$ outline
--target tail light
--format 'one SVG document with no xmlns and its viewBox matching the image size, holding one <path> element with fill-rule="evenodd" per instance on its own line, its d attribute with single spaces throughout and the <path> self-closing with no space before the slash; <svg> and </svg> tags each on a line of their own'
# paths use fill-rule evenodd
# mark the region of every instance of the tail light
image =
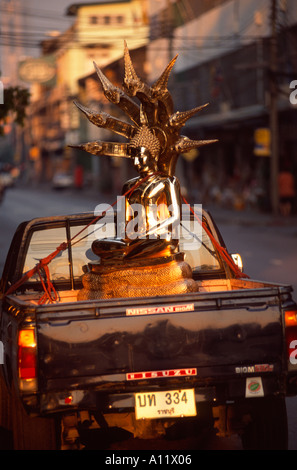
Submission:
<svg viewBox="0 0 297 470">
<path fill-rule="evenodd" d="M 24 329 L 19 331 L 18 342 L 18 366 L 20 389 L 24 391 L 31 391 L 35 390 L 37 381 L 37 373 L 36 348 L 35 329 Z"/>
<path fill-rule="evenodd" d="M 285 311 L 285 331 L 287 350 L 288 357 L 289 363 L 289 369 L 293 368 L 290 366 L 297 366 L 297 307 L 293 308 Z"/>
</svg>

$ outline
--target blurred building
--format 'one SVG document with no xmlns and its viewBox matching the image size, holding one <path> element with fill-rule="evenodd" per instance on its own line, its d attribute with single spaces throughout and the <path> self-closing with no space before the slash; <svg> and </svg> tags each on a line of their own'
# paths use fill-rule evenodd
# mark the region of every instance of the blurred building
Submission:
<svg viewBox="0 0 297 470">
<path fill-rule="evenodd" d="M 273 89 L 276 97 L 278 147 L 277 166 L 287 165 L 297 176 L 296 105 L 290 98 L 292 91 L 290 84 L 297 79 L 297 58 L 295 45 L 297 38 L 297 4 L 295 0 L 152 0 L 110 1 L 76 3 L 68 7 L 67 14 L 73 18 L 73 24 L 66 32 L 42 43 L 42 57 L 55 62 L 56 72 L 54 82 L 34 85 L 30 125 L 32 143 L 39 147 L 42 156 L 33 160 L 43 171 L 48 167 L 48 178 L 62 163 L 66 169 L 78 164 L 98 189 L 117 191 L 131 169 L 126 162 L 113 160 L 107 157 L 97 158 L 78 151 L 67 149 L 68 144 L 100 139 L 113 141 L 118 137 L 89 123 L 85 116 L 73 105 L 74 98 L 94 110 L 99 108 L 114 115 L 118 112 L 104 97 L 93 67 L 93 59 L 111 81 L 120 86 L 123 78 L 123 42 L 126 38 L 137 73 L 149 83 L 154 83 L 170 60 L 178 53 L 178 58 L 170 77 L 169 88 L 173 96 L 176 110 L 183 110 L 209 103 L 209 107 L 188 121 L 183 133 L 191 138 L 219 138 L 219 143 L 185 155 L 179 159 L 177 171 L 182 183 L 196 202 L 208 203 L 215 202 L 239 208 L 253 204 L 269 209 L 269 184 L 271 173 L 271 116 Z M 276 58 L 272 59 L 271 50 L 274 41 Z M 272 9 L 274 2 L 276 16 L 272 20 Z M 272 38 L 273 25 L 276 33 Z"/>
<path fill-rule="evenodd" d="M 19 84 L 18 69 L 18 62 L 25 53 L 25 49 L 22 41 L 19 41 L 16 32 L 18 32 L 22 29 L 24 21 L 22 13 L 22 4 L 21 0 L 2 0 L 0 12 L 1 14 L 1 29 L 2 39 L 0 47 L 0 71 L 1 79 L 5 85 L 15 86 L 15 85 Z"/>
<path fill-rule="evenodd" d="M 186 156 L 189 162 L 183 162 L 188 185 L 192 183 L 192 195 L 201 202 L 214 200 L 239 207 L 249 204 L 259 204 L 264 208 L 270 207 L 269 184 L 271 169 L 270 122 L 272 85 L 276 94 L 278 122 L 277 132 L 279 139 L 277 163 L 280 168 L 286 164 L 297 177 L 297 144 L 296 140 L 297 108 L 290 100 L 290 83 L 297 78 L 297 4 L 295 0 L 276 1 L 274 24 L 272 18 L 273 0 L 243 0 L 199 2 L 178 0 L 174 1 L 150 1 L 151 21 L 151 38 L 148 49 L 148 61 L 152 64 L 150 75 L 153 81 L 169 58 L 179 54 L 174 70 L 174 95 L 177 109 L 188 109 L 208 102 L 210 106 L 188 122 L 185 132 L 192 138 L 219 138 L 219 143 L 211 147 L 204 147 L 198 153 Z M 276 59 L 271 58 L 272 32 L 275 27 L 275 41 Z"/>
<path fill-rule="evenodd" d="M 106 0 L 101 2 L 77 3 L 68 6 L 67 15 L 73 16 L 73 24 L 68 30 L 57 36 L 42 42 L 42 60 L 54 61 L 55 73 L 54 78 L 46 82 L 35 82 L 32 86 L 32 101 L 30 109 L 29 124 L 31 146 L 34 150 L 31 159 L 34 174 L 38 173 L 40 179 L 50 181 L 56 172 L 75 172 L 77 165 L 86 177 L 96 182 L 100 173 L 100 163 L 96 159 L 69 148 L 68 144 L 75 144 L 89 138 L 91 133 L 78 110 L 72 102 L 80 97 L 80 79 L 94 73 L 93 60 L 101 69 L 118 60 L 123 56 L 124 37 L 126 39 L 131 50 L 143 47 L 147 43 L 148 33 L 148 23 L 146 7 L 146 1 L 136 0 Z M 90 95 L 93 102 L 97 107 L 101 97 L 98 84 L 92 77 L 84 83 L 86 91 Z"/>
<path fill-rule="evenodd" d="M 23 28 L 24 20 L 22 13 L 22 4 L 21 0 L 2 0 L 0 6 L 0 30 L 1 34 L 0 55 L 0 79 L 5 89 L 9 87 L 13 87 L 24 84 L 20 82 L 18 74 L 18 61 L 25 55 L 25 48 L 17 33 Z M 0 140 L 0 162 L 14 162 L 19 163 L 21 159 L 22 147 L 20 143 L 20 130 L 13 123 L 11 119 L 7 119 L 4 129 L 4 135 Z"/>
</svg>

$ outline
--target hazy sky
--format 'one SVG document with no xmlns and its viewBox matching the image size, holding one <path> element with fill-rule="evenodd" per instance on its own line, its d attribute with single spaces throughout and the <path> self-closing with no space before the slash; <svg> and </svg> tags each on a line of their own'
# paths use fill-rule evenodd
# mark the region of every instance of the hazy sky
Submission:
<svg viewBox="0 0 297 470">
<path fill-rule="evenodd" d="M 63 31 L 74 21 L 74 17 L 66 16 L 66 10 L 69 5 L 79 2 L 68 0 L 21 0 L 25 8 L 25 22 L 27 31 L 44 32 L 51 30 L 56 30 Z M 79 3 L 87 3 L 87 0 L 83 0 Z"/>
<path fill-rule="evenodd" d="M 41 52 L 40 42 L 49 36 L 49 31 L 66 31 L 76 18 L 72 16 L 66 16 L 66 10 L 69 5 L 76 3 L 88 3 L 89 0 L 81 0 L 77 1 L 65 0 L 20 0 L 20 4 L 22 13 L 22 21 L 16 20 L 13 22 L 6 18 L 5 14 L 6 8 L 6 0 L 0 0 L 0 72 L 2 72 L 2 77 L 6 75 L 10 76 L 17 60 L 27 57 L 39 57 Z"/>
</svg>

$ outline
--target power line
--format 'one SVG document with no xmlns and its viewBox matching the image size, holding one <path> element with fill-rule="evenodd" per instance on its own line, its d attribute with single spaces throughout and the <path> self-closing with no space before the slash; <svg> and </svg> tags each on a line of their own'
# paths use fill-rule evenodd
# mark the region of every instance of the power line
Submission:
<svg viewBox="0 0 297 470">
<path fill-rule="evenodd" d="M 39 19 L 52 20 L 57 21 L 57 20 L 65 22 L 70 22 L 71 20 L 69 17 L 58 15 L 53 12 L 53 10 L 49 11 L 45 10 L 37 10 L 35 9 L 33 10 L 29 8 L 26 9 L 22 8 L 16 11 L 16 10 L 11 11 L 2 4 L 2 6 L 0 3 L 0 12 L 4 13 L 8 16 L 15 16 L 16 14 L 22 17 L 39 18 Z"/>
<path fill-rule="evenodd" d="M 218 36 L 199 35 L 193 36 L 187 36 L 174 37 L 173 39 L 175 43 L 183 43 L 187 49 L 196 48 L 198 41 L 207 41 L 202 44 L 202 48 L 211 48 L 218 47 L 220 48 L 228 46 L 234 42 L 234 35 Z M 13 32 L 1 30 L 0 33 L 0 43 L 11 46 L 16 45 L 18 46 L 22 45 L 26 46 L 28 45 L 41 47 L 40 46 L 41 41 L 50 41 L 56 39 L 52 37 L 40 38 L 38 32 L 16 31 Z M 71 42 L 67 44 L 67 40 L 63 43 L 63 39 L 61 39 L 61 44 L 67 48 L 80 47 L 86 45 L 99 43 L 101 41 L 106 44 L 106 35 L 89 35 L 82 39 L 78 39 L 75 34 L 71 40 Z M 264 36 L 244 35 L 239 37 L 241 41 L 256 41 Z M 135 32 L 131 31 L 123 36 L 127 37 L 135 37 Z M 118 28 L 118 32 L 123 31 L 123 28 Z M 61 36 L 57 36 L 57 42 Z M 116 38 L 112 38 L 113 42 Z"/>
</svg>

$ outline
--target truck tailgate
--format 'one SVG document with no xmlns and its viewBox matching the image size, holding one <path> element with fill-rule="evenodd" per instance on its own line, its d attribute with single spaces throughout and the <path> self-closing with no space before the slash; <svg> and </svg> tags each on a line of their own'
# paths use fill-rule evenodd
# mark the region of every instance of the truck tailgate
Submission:
<svg viewBox="0 0 297 470">
<path fill-rule="evenodd" d="M 281 317 L 276 289 L 264 289 L 196 294 L 148 299 L 122 299 L 118 300 L 89 302 L 40 307 L 37 317 L 39 373 L 40 388 L 45 391 L 56 388 L 58 383 L 67 380 L 70 387 L 75 387 L 80 383 L 97 386 L 112 376 L 116 383 L 116 378 L 133 372 L 196 368 L 200 379 L 234 374 L 236 369 L 241 366 L 259 364 L 271 364 L 275 369 L 282 356 L 282 330 Z"/>
</svg>

